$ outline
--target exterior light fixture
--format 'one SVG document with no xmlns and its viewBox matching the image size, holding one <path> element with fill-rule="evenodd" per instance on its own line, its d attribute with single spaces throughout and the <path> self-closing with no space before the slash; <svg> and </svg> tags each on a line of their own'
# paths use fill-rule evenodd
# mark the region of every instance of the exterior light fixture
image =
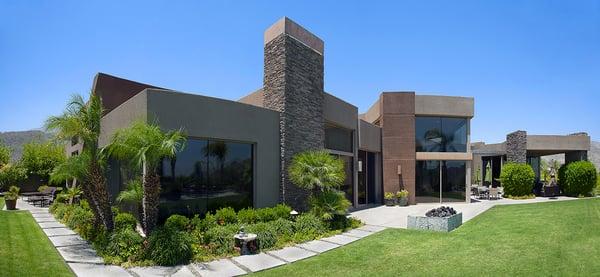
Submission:
<svg viewBox="0 0 600 277">
<path fill-rule="evenodd" d="M 358 161 L 358 172 L 362 172 L 362 161 Z"/>
</svg>

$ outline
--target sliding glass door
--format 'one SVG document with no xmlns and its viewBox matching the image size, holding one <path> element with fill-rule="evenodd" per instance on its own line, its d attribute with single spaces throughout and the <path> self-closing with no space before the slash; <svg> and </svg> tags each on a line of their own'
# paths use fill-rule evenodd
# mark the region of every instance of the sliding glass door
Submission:
<svg viewBox="0 0 600 277">
<path fill-rule="evenodd" d="M 442 161 L 432 160 L 430 161 L 417 161 L 416 168 L 415 194 L 417 203 L 446 202 L 462 202 L 466 200 L 466 161 Z"/>
</svg>

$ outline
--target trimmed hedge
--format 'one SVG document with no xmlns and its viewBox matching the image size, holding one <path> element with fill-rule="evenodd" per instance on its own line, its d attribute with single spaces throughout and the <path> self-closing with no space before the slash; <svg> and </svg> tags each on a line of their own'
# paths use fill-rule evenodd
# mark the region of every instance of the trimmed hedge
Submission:
<svg viewBox="0 0 600 277">
<path fill-rule="evenodd" d="M 577 161 L 562 166 L 559 170 L 559 185 L 563 192 L 564 193 L 571 196 L 575 196 L 584 195 L 584 196 L 591 195 L 593 190 L 596 185 L 597 178 L 598 178 L 595 166 L 590 161 Z"/>
<path fill-rule="evenodd" d="M 510 196 L 523 196 L 531 194 L 533 189 L 535 178 L 535 174 L 533 170 L 530 165 L 519 163 L 506 163 L 502 168 L 500 176 L 501 183 L 504 189 L 504 194 Z"/>
</svg>

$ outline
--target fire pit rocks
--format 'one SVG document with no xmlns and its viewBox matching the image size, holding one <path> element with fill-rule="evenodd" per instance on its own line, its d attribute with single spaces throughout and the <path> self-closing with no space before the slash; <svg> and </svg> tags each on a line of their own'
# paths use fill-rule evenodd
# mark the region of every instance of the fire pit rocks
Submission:
<svg viewBox="0 0 600 277">
<path fill-rule="evenodd" d="M 430 210 L 424 216 L 416 215 L 408 215 L 407 225 L 408 229 L 430 230 L 435 231 L 445 232 L 449 232 L 459 227 L 462 223 L 462 213 L 458 213 L 451 207 L 440 206 L 441 207 Z"/>
</svg>

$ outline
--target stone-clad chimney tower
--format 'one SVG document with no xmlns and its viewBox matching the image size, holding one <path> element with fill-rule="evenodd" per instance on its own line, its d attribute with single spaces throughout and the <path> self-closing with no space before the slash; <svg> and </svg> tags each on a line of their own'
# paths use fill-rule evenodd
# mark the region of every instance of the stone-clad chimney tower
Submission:
<svg viewBox="0 0 600 277">
<path fill-rule="evenodd" d="M 305 209 L 308 195 L 306 191 L 295 186 L 288 177 L 288 169 L 294 155 L 305 150 L 320 149 L 324 147 L 323 105 L 324 91 L 324 59 L 323 55 L 324 45 L 323 41 L 296 23 L 284 17 L 267 29 L 264 35 L 264 101 L 263 106 L 280 112 L 280 139 L 281 169 L 280 201 L 298 209 Z"/>
</svg>

